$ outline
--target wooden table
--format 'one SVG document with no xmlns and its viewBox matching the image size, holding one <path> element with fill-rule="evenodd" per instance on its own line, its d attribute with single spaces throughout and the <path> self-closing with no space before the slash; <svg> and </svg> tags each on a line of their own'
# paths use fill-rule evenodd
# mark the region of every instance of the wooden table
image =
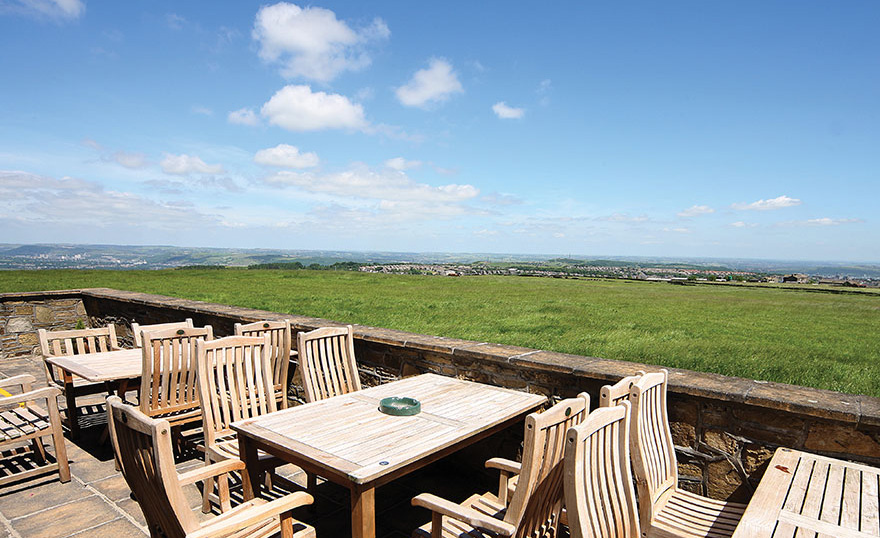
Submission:
<svg viewBox="0 0 880 538">
<path fill-rule="evenodd" d="M 878 512 L 878 486 L 880 482 L 880 469 L 820 456 L 785 448 L 778 448 L 771 461 L 733 535 L 734 538 L 760 537 L 787 538 L 808 536 L 822 538 L 867 538 L 880 536 L 880 516 Z"/>
<path fill-rule="evenodd" d="M 122 398 L 128 389 L 129 381 L 140 377 L 142 368 L 142 352 L 140 348 L 102 352 L 65 356 L 53 356 L 46 358 L 47 362 L 61 369 L 63 374 L 64 391 L 67 403 L 67 415 L 70 422 L 71 432 L 74 437 L 78 434 L 78 412 L 76 404 L 76 392 L 73 375 L 94 383 L 100 382 L 106 384 L 109 394 L 115 390 Z"/>
<path fill-rule="evenodd" d="M 546 397 L 433 374 L 423 374 L 348 394 L 283 410 L 260 417 L 231 424 L 237 433 L 242 456 L 247 464 L 250 475 L 245 481 L 245 496 L 253 495 L 259 484 L 257 450 L 263 450 L 333 482 L 348 487 L 351 493 L 352 537 L 357 538 L 373 538 L 375 534 L 375 488 L 422 467 L 511 425 L 544 404 Z M 421 404 L 421 412 L 413 416 L 390 416 L 378 411 L 379 400 L 391 396 L 415 397 Z"/>
</svg>

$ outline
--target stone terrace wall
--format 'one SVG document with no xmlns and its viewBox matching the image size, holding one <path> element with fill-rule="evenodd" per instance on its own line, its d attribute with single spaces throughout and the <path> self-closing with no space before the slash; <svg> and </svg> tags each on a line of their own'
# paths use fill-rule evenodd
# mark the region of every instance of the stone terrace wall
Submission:
<svg viewBox="0 0 880 538">
<path fill-rule="evenodd" d="M 0 295 L 0 358 L 31 353 L 38 347 L 37 329 L 58 330 L 74 329 L 78 322 L 82 322 L 83 326 L 88 326 L 87 316 L 80 292 L 40 292 L 10 295 Z"/>
<path fill-rule="evenodd" d="M 674 369 L 669 370 L 669 414 L 679 460 L 680 481 L 685 488 L 720 499 L 748 500 L 776 447 L 784 446 L 880 466 L 880 399 L 780 384 Z M 656 366 L 608 360 L 495 344 L 445 338 L 356 325 L 356 352 L 363 375 L 384 379 L 429 371 L 544 394 L 554 398 L 568 397 L 587 390 L 596 405 L 599 387 L 640 370 L 658 370 Z M 62 292 L 0 295 L 0 303 L 14 305 L 23 313 L 27 304 L 35 308 L 49 301 L 79 296 L 93 326 L 115 321 L 120 337 L 130 337 L 130 322 L 155 323 L 192 318 L 197 325 L 211 324 L 217 336 L 232 334 L 233 323 L 272 319 L 289 319 L 297 332 L 340 323 L 334 321 L 109 289 L 91 289 Z M 0 318 L 0 326 L 9 327 L 9 320 Z M 4 307 L 3 316 L 17 310 Z"/>
</svg>

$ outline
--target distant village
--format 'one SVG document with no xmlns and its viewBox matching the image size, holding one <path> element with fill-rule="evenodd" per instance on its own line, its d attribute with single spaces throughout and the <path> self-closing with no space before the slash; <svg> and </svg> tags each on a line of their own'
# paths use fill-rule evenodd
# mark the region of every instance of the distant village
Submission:
<svg viewBox="0 0 880 538">
<path fill-rule="evenodd" d="M 363 272 L 397 274 L 416 274 L 454 277 L 487 275 L 544 277 L 559 278 L 610 278 L 678 283 L 697 282 L 737 282 L 795 284 L 809 284 L 831 286 L 858 287 L 880 287 L 880 279 L 864 278 L 840 278 L 816 277 L 801 273 L 789 274 L 765 274 L 736 270 L 668 267 L 596 265 L 575 265 L 556 268 L 540 267 L 492 267 L 485 264 L 427 264 L 399 263 L 386 264 L 360 265 L 359 270 Z"/>
</svg>

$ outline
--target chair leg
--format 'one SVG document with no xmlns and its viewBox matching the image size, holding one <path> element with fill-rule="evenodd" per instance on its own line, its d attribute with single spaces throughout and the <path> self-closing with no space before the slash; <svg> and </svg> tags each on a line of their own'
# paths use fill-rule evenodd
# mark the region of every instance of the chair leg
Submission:
<svg viewBox="0 0 880 538">
<path fill-rule="evenodd" d="M 58 466 L 59 477 L 60 481 L 64 483 L 69 482 L 71 477 L 65 442 L 62 429 L 60 415 L 57 406 L 57 399 L 53 397 L 47 401 L 47 405 L 55 455 Z M 42 445 L 41 439 L 39 444 Z"/>
</svg>

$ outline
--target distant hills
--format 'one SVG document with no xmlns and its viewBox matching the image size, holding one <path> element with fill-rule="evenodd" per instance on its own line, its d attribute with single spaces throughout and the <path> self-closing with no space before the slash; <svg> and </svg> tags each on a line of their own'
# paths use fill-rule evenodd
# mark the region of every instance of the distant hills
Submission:
<svg viewBox="0 0 880 538">
<path fill-rule="evenodd" d="M 121 270 L 144 269 L 163 269 L 197 265 L 236 266 L 246 267 L 250 265 L 299 262 L 306 266 L 314 264 L 327 265 L 343 262 L 354 262 L 362 264 L 381 264 L 404 263 L 439 264 L 486 262 L 511 263 L 541 262 L 628 267 L 664 265 L 662 266 L 719 270 L 748 271 L 767 274 L 805 273 L 811 276 L 865 278 L 880 279 L 880 264 L 863 264 L 821 261 L 800 261 L 690 258 L 624 257 L 608 256 L 586 257 L 484 253 L 437 253 L 260 249 L 208 248 L 163 246 L 46 244 L 0 244 L 0 269 L 112 269 Z"/>
</svg>

